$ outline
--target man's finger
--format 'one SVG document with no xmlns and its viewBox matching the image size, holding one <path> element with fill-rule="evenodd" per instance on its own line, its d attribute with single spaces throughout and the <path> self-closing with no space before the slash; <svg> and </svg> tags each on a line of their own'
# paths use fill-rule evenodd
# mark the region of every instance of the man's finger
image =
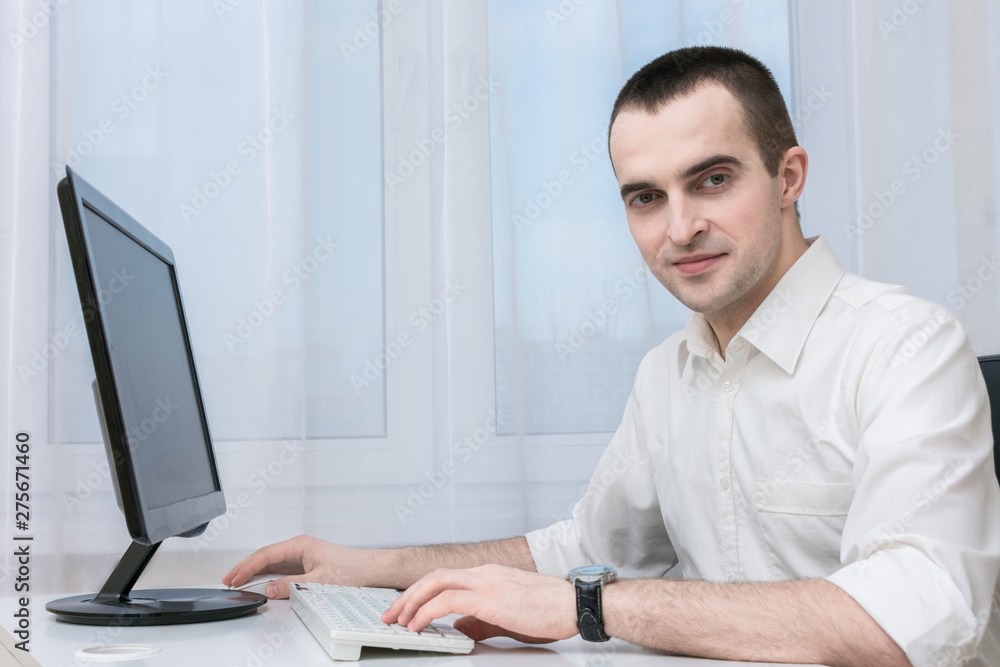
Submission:
<svg viewBox="0 0 1000 667">
<path fill-rule="evenodd" d="M 481 594 L 461 589 L 446 589 L 431 599 L 417 609 L 413 617 L 406 625 L 409 630 L 417 632 L 421 631 L 433 621 L 453 613 L 464 615 L 473 615 L 478 612 Z"/>
<path fill-rule="evenodd" d="M 222 579 L 223 585 L 234 587 L 239 587 L 251 579 L 255 573 L 253 569 L 245 566 L 247 559 L 244 559 L 230 570 Z"/>
<path fill-rule="evenodd" d="M 290 595 L 290 585 L 295 582 L 310 583 L 315 583 L 315 575 L 310 573 L 283 577 L 269 583 L 266 589 L 266 594 L 269 598 L 276 599 L 287 599 Z"/>
<path fill-rule="evenodd" d="M 472 589 L 478 584 L 476 577 L 467 570 L 456 570 L 442 569 L 433 572 L 420 579 L 400 595 L 383 617 L 383 621 L 388 623 L 397 622 L 402 625 L 408 625 L 413 619 L 419 609 L 446 590 L 463 589 Z"/>
<path fill-rule="evenodd" d="M 255 553 L 246 558 L 234 567 L 223 579 L 223 583 L 228 586 L 239 587 L 261 572 L 257 571 L 260 566 L 256 564 Z"/>
<path fill-rule="evenodd" d="M 248 563 L 248 558 L 243 561 L 231 569 L 223 578 L 223 584 L 227 586 L 236 587 L 241 586 L 258 574 L 257 570 L 253 565 Z"/>
<path fill-rule="evenodd" d="M 223 579 L 224 585 L 237 587 L 248 581 L 257 574 L 277 573 L 288 574 L 287 567 L 270 568 L 274 565 L 281 565 L 292 559 L 297 559 L 301 562 L 301 549 L 297 550 L 286 542 L 282 542 L 261 548 L 251 554 L 233 568 Z"/>
</svg>

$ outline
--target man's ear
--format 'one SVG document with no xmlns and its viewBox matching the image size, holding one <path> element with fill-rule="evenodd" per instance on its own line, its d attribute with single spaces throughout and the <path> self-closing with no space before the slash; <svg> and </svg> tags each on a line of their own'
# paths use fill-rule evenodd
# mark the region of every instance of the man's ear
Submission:
<svg viewBox="0 0 1000 667">
<path fill-rule="evenodd" d="M 784 209 L 793 205 L 800 197 L 804 188 L 808 169 L 808 156 L 805 150 L 800 146 L 795 146 L 787 150 L 779 168 L 778 177 L 780 178 L 781 192 L 780 208 Z"/>
</svg>

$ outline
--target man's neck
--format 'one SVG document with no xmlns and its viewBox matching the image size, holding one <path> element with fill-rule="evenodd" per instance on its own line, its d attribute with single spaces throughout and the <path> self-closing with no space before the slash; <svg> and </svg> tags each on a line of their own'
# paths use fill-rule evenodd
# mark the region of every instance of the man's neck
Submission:
<svg viewBox="0 0 1000 667">
<path fill-rule="evenodd" d="M 759 282 L 756 289 L 731 307 L 705 316 L 715 336 L 721 357 L 725 361 L 728 344 L 773 290 L 781 279 L 809 247 L 798 228 L 796 221 L 796 234 L 786 234 L 779 249 L 779 256 L 773 270 Z"/>
</svg>

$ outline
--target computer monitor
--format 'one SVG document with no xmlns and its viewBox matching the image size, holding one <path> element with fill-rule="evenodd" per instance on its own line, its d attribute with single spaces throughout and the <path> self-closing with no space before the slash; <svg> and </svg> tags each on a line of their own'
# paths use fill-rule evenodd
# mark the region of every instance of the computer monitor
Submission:
<svg viewBox="0 0 1000 667">
<path fill-rule="evenodd" d="M 260 594 L 230 590 L 176 588 L 133 591 L 132 587 L 162 541 L 170 536 L 191 537 L 201 534 L 211 519 L 224 513 L 226 509 L 182 305 L 174 259 L 169 247 L 67 166 L 67 176 L 58 185 L 57 190 L 96 375 L 92 386 L 118 503 L 133 541 L 99 593 L 55 600 L 45 607 L 63 621 L 96 625 L 115 624 L 153 625 L 197 622 L 230 618 L 251 613 L 268 599 Z"/>
</svg>

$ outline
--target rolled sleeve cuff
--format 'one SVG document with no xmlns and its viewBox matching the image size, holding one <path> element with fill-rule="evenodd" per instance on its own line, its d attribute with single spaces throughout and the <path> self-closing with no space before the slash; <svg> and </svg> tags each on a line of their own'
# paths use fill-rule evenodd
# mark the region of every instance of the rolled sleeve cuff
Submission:
<svg viewBox="0 0 1000 667">
<path fill-rule="evenodd" d="M 546 528 L 530 532 L 525 536 L 538 573 L 555 576 L 565 576 L 571 569 L 584 565 L 591 564 L 580 547 L 580 541 L 575 523 L 571 518 L 554 524 Z"/>
<path fill-rule="evenodd" d="M 966 600 L 948 574 L 917 550 L 902 546 L 882 549 L 866 559 L 849 564 L 826 578 L 853 598 L 903 650 L 914 667 L 947 667 L 963 665 L 974 655 L 983 628 L 977 628 L 976 619 Z"/>
</svg>

